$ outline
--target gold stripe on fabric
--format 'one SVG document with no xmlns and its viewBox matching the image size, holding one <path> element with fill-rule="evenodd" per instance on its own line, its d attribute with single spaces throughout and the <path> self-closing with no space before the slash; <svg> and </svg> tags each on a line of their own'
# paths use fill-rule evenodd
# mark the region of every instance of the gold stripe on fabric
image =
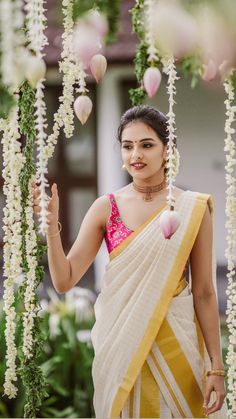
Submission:
<svg viewBox="0 0 236 419">
<path fill-rule="evenodd" d="M 134 401 L 134 387 L 133 387 L 130 393 L 130 417 L 133 418 L 134 416 L 134 407 L 133 409 Z"/>
<path fill-rule="evenodd" d="M 119 414 L 129 393 L 150 350 L 152 344 L 163 321 L 176 288 L 176 281 L 180 278 L 198 232 L 206 207 L 207 202 L 211 196 L 204 194 L 199 194 L 196 199 L 196 201 L 192 211 L 191 218 L 178 252 L 176 256 L 176 260 L 168 277 L 164 289 L 147 327 L 142 340 L 131 362 L 114 399 L 111 411 L 111 417 L 116 418 Z"/>
<path fill-rule="evenodd" d="M 169 392 L 180 414 L 182 418 L 186 417 L 177 398 L 174 393 L 173 390 L 165 376 L 156 358 L 152 352 L 151 350 L 150 355 L 155 365 Z"/>
<path fill-rule="evenodd" d="M 192 369 L 170 325 L 166 319 L 164 319 L 155 341 L 174 377 L 176 382 L 180 389 L 190 409 L 194 416 L 192 417 L 204 417 L 204 411 L 202 407 L 203 403 L 203 397 L 202 392 L 196 380 Z"/>
<path fill-rule="evenodd" d="M 146 225 L 150 223 L 152 219 L 156 217 L 158 213 L 162 211 L 166 206 L 167 205 L 165 205 L 160 208 L 150 217 L 149 217 L 147 221 L 145 222 L 132 233 L 125 239 L 114 249 L 112 251 L 109 255 L 110 260 L 114 259 L 117 256 L 121 253 L 136 236 L 146 227 Z"/>
<path fill-rule="evenodd" d="M 141 375 L 141 391 L 140 414 L 140 418 L 156 418 L 160 417 L 160 392 L 159 387 L 157 384 L 148 364 L 146 360 L 142 366 Z"/>
</svg>

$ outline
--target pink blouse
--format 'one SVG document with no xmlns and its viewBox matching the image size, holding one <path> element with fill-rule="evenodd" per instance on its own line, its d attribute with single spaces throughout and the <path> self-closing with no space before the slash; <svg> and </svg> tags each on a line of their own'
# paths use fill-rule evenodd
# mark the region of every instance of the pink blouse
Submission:
<svg viewBox="0 0 236 419">
<path fill-rule="evenodd" d="M 109 253 L 111 253 L 113 249 L 119 245 L 124 239 L 130 235 L 130 234 L 134 231 L 125 226 L 125 225 L 122 221 L 120 215 L 114 195 L 115 194 L 109 193 L 108 196 L 109 199 L 111 204 L 111 210 L 109 218 L 106 227 L 106 231 L 104 235 L 107 247 Z"/>
</svg>

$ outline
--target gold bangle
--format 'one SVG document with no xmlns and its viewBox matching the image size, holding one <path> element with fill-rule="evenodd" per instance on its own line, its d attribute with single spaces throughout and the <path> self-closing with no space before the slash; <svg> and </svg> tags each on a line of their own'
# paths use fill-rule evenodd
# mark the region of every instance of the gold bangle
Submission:
<svg viewBox="0 0 236 419">
<path fill-rule="evenodd" d="M 215 369 L 207 371 L 206 376 L 215 375 L 221 376 L 225 376 L 225 370 L 221 369 L 219 369 L 213 370 Z"/>
<path fill-rule="evenodd" d="M 59 230 L 56 234 L 50 235 L 47 233 L 47 237 L 55 237 L 60 234 L 61 230 L 62 230 L 62 226 L 60 222 L 58 221 L 59 226 Z"/>
</svg>

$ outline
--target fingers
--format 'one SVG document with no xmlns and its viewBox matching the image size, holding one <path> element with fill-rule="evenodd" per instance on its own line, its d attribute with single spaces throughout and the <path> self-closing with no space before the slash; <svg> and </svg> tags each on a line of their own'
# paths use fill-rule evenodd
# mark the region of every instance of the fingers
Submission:
<svg viewBox="0 0 236 419">
<path fill-rule="evenodd" d="M 216 392 L 217 399 L 216 400 L 212 405 L 206 408 L 206 414 L 208 415 L 217 411 L 220 410 L 223 404 L 225 396 L 225 393 L 220 392 Z"/>
<path fill-rule="evenodd" d="M 52 194 L 53 195 L 57 195 L 57 184 L 55 183 L 54 182 L 51 188 Z"/>
<path fill-rule="evenodd" d="M 34 209 L 34 213 L 37 214 L 40 212 L 41 208 L 39 205 L 39 201 L 40 191 L 35 181 L 32 181 L 33 197 Z M 51 185 L 51 190 L 52 194 L 51 198 L 56 198 L 54 197 L 58 196 L 57 185 L 56 183 L 53 183 L 52 187 Z M 50 201 L 50 198 L 47 194 L 46 199 L 48 201 Z"/>
</svg>

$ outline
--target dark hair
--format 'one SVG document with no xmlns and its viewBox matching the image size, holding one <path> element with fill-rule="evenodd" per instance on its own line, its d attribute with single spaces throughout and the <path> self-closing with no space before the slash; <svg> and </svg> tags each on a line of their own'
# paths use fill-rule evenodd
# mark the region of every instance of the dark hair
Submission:
<svg viewBox="0 0 236 419">
<path fill-rule="evenodd" d="M 122 115 L 120 124 L 118 128 L 117 135 L 117 139 L 121 144 L 121 139 L 123 131 L 126 126 L 127 125 L 132 122 L 138 121 L 142 122 L 146 124 L 155 131 L 161 141 L 165 146 L 168 142 L 168 135 L 167 116 L 158 110 L 148 105 L 141 105 L 139 106 L 135 106 L 129 109 Z"/>
</svg>

